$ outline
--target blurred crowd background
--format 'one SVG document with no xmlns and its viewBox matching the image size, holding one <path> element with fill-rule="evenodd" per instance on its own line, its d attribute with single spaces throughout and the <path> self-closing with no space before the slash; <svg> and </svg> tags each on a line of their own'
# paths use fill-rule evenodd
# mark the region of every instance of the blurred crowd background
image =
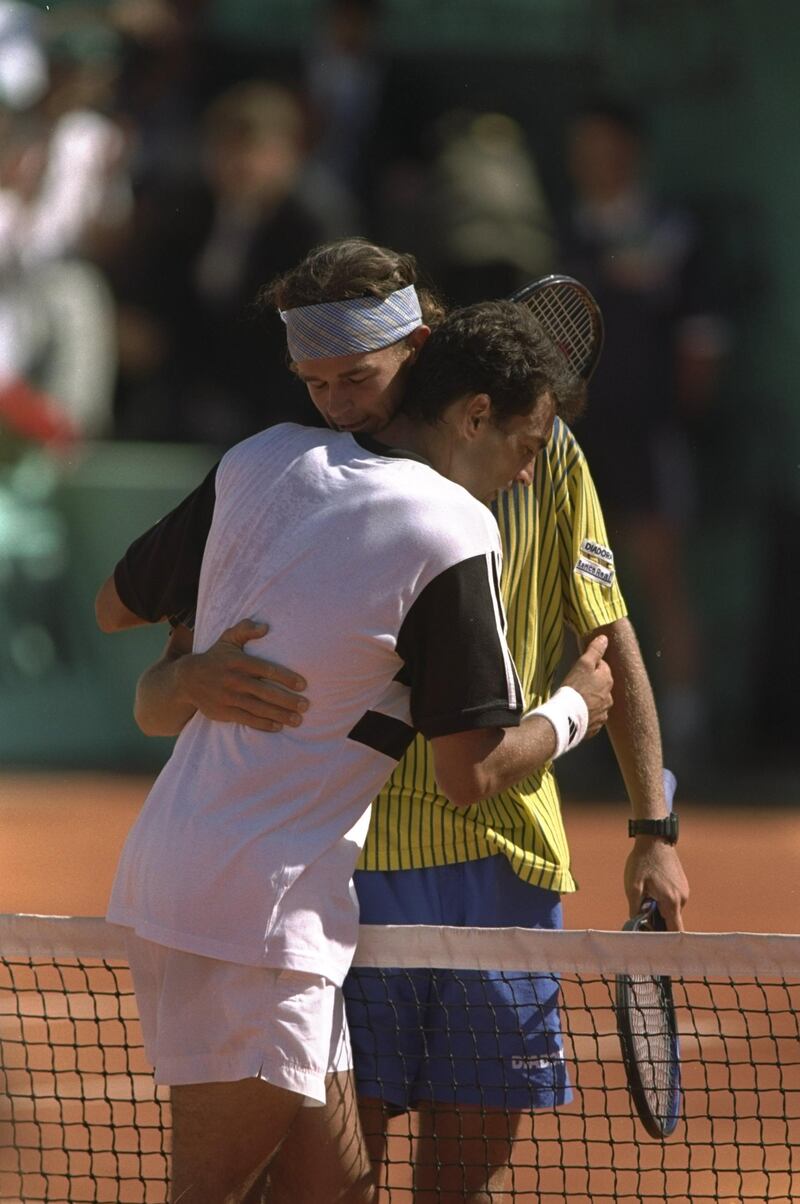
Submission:
<svg viewBox="0 0 800 1204">
<path fill-rule="evenodd" d="M 800 199 L 796 154 L 798 24 L 793 0 L 309 0 L 107 0 L 97 3 L 0 1 L 0 757 L 4 764 L 151 770 L 167 747 L 138 736 L 129 711 L 135 675 L 159 649 L 164 633 L 140 632 L 105 640 L 92 628 L 92 595 L 130 539 L 190 490 L 222 449 L 277 420 L 312 417 L 303 390 L 287 372 L 281 322 L 256 304 L 260 287 L 323 240 L 356 233 L 413 253 L 449 305 L 501 296 L 538 275 L 565 270 L 589 284 L 606 314 L 607 343 L 578 432 L 596 478 L 623 584 L 657 690 L 667 752 L 692 793 L 725 800 L 760 796 L 791 802 L 800 787 L 800 646 L 794 625 L 800 558 L 800 264 L 795 225 Z M 618 792 L 613 763 L 595 744 L 564 773 L 569 789 Z"/>
</svg>

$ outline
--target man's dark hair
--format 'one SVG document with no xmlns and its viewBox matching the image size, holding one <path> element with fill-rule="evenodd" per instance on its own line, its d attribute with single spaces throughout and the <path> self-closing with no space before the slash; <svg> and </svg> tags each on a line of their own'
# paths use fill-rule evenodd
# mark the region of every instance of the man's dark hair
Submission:
<svg viewBox="0 0 800 1204">
<path fill-rule="evenodd" d="M 431 334 L 410 370 L 401 408 L 404 413 L 432 424 L 440 420 L 447 407 L 455 400 L 472 394 L 485 393 L 491 397 L 494 416 L 498 426 L 513 416 L 530 413 L 540 396 L 547 390 L 553 395 L 559 415 L 570 421 L 575 417 L 583 400 L 583 388 L 563 357 L 525 306 L 509 301 L 495 301 L 475 304 L 452 312 Z"/>
<path fill-rule="evenodd" d="M 263 304 L 284 310 L 305 306 L 369 296 L 385 299 L 393 292 L 414 284 L 419 298 L 424 323 L 435 327 L 445 315 L 444 305 L 427 284 L 420 282 L 417 263 L 414 255 L 399 253 L 359 238 L 347 238 L 316 247 L 295 267 L 272 281 L 261 293 L 260 300 Z"/>
</svg>

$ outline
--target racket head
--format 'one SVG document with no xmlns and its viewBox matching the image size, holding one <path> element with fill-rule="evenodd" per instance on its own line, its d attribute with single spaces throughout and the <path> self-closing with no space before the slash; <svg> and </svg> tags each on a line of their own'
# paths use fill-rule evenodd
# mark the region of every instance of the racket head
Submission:
<svg viewBox="0 0 800 1204">
<path fill-rule="evenodd" d="M 551 340 L 564 355 L 575 374 L 584 382 L 588 382 L 596 367 L 604 343 L 604 324 L 600 308 L 590 291 L 575 278 L 561 274 L 552 274 L 525 285 L 512 294 L 509 299 L 525 305 L 537 320 Z"/>
<path fill-rule="evenodd" d="M 668 976 L 618 974 L 615 985 L 615 1012 L 619 1038 L 633 1103 L 647 1133 L 658 1140 L 668 1137 L 676 1128 L 680 1113 L 681 1084 L 679 1043 L 671 980 Z M 645 932 L 662 931 L 667 928 L 655 904 L 648 900 L 638 915 L 623 924 L 623 930 Z"/>
</svg>

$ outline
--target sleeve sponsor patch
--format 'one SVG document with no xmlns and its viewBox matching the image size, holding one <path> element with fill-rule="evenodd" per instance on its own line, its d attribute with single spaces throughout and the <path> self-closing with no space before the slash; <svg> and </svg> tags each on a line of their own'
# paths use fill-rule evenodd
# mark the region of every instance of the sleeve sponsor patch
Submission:
<svg viewBox="0 0 800 1204">
<path fill-rule="evenodd" d="M 594 557 L 606 564 L 610 565 L 614 565 L 614 556 L 611 549 L 594 541 L 587 538 L 582 541 L 580 547 L 580 551 L 586 555 Z"/>
<path fill-rule="evenodd" d="M 614 569 L 597 563 L 582 556 L 579 556 L 574 567 L 574 572 L 606 588 L 610 588 L 614 582 L 615 574 Z"/>
</svg>

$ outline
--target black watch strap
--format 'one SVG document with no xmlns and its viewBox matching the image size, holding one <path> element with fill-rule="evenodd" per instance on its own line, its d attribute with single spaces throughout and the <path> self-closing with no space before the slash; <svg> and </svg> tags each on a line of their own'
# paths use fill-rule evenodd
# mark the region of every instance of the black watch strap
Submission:
<svg viewBox="0 0 800 1204">
<path fill-rule="evenodd" d="M 660 819 L 628 819 L 628 836 L 647 835 L 661 837 L 671 845 L 677 844 L 679 828 L 678 817 L 676 813 L 672 812 L 667 817 Z"/>
</svg>

